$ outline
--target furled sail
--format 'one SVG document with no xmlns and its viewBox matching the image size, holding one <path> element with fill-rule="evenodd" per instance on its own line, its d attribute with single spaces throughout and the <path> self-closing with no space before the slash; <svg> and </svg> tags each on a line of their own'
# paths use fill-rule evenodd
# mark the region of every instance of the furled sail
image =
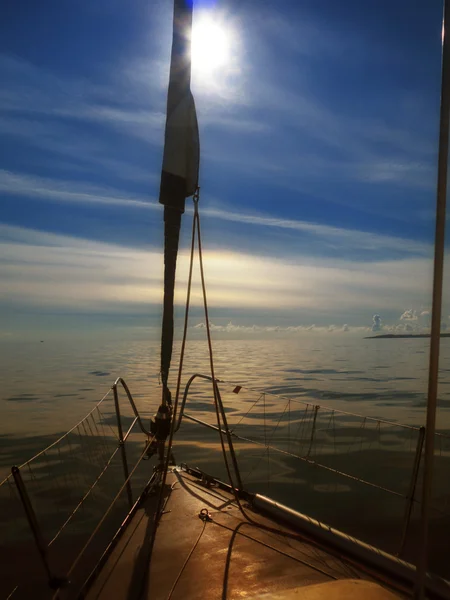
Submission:
<svg viewBox="0 0 450 600">
<path fill-rule="evenodd" d="M 173 38 L 168 93 L 164 149 L 159 202 L 164 205 L 164 228 L 165 236 L 164 259 L 164 295 L 161 349 L 161 378 L 163 386 L 163 403 L 171 403 L 170 395 L 167 384 L 172 354 L 174 323 L 174 300 L 175 278 L 181 220 L 185 207 L 185 199 L 195 193 L 198 183 L 199 159 L 199 142 L 197 121 L 194 100 L 190 89 L 191 69 L 192 0 L 174 0 Z"/>
</svg>

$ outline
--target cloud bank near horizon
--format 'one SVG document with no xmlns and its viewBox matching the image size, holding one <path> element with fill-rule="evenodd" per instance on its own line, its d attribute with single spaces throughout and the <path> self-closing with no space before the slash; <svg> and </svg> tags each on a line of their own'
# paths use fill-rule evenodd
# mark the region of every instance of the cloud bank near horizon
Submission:
<svg viewBox="0 0 450 600">
<path fill-rule="evenodd" d="M 405 304 L 424 307 L 429 303 L 431 261 L 420 257 L 367 263 L 342 260 L 317 259 L 312 265 L 309 256 L 286 257 L 282 259 L 227 251 L 216 250 L 205 254 L 205 268 L 210 306 L 217 310 L 242 311 L 243 316 L 254 314 L 266 319 L 266 329 L 283 314 L 290 321 L 287 326 L 302 331 L 314 324 L 318 327 L 339 327 L 344 331 L 351 331 L 352 327 L 371 327 L 374 306 L 378 308 L 386 324 L 406 321 L 404 314 L 415 315 L 417 311 L 404 311 Z M 0 269 L 0 275 L 4 283 L 0 295 L 0 302 L 16 309 L 32 311 L 64 310 L 69 312 L 138 313 L 145 314 L 152 305 L 159 311 L 162 295 L 163 260 L 161 250 L 134 248 L 22 228 L 0 225 L 0 249 L 3 259 Z M 189 254 L 183 250 L 180 254 L 177 273 L 178 289 L 175 301 L 179 307 L 184 306 Z M 197 275 L 193 288 L 192 305 L 199 309 L 201 305 L 201 292 Z M 422 309 L 420 320 L 427 320 L 426 311 Z M 341 320 L 342 325 L 333 325 Z"/>
</svg>

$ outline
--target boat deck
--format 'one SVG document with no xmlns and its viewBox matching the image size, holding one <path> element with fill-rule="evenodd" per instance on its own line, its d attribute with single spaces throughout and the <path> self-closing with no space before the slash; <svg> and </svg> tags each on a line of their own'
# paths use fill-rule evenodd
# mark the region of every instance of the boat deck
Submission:
<svg viewBox="0 0 450 600">
<path fill-rule="evenodd" d="M 216 486 L 205 483 L 187 472 L 173 469 L 167 476 L 165 508 L 159 525 L 151 561 L 149 547 L 157 496 L 150 493 L 137 511 L 87 594 L 88 600 L 189 600 L 255 598 L 253 599 L 302 598 L 309 599 L 358 597 L 376 600 L 398 598 L 394 594 L 369 581 L 367 576 L 354 567 L 292 534 L 285 528 L 252 511 L 251 516 L 261 527 L 248 523 L 235 503 L 232 494 Z M 199 516 L 201 509 L 207 509 L 211 520 L 202 520 Z M 263 526 L 276 527 L 280 533 L 266 530 Z"/>
</svg>

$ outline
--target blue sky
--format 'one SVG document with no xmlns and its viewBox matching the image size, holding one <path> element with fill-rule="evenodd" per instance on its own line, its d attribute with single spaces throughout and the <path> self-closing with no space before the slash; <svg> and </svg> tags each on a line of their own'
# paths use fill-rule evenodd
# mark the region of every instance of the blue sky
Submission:
<svg viewBox="0 0 450 600">
<path fill-rule="evenodd" d="M 378 313 L 385 327 L 426 327 L 430 303 L 439 102 L 441 7 L 439 2 L 391 0 L 363 3 L 351 0 L 245 1 L 195 1 L 194 30 L 205 14 L 220 25 L 229 42 L 229 59 L 221 68 L 206 74 L 199 64 L 193 66 L 192 88 L 196 100 L 201 140 L 201 202 L 212 318 L 219 328 L 231 321 L 238 327 L 306 328 L 365 331 Z M 162 212 L 158 200 L 171 36 L 170 2 L 80 1 L 16 2 L 6 0 L 0 25 L 0 156 L 1 330 L 5 336 L 25 328 L 63 328 L 78 323 L 100 324 L 108 320 L 157 325 L 160 314 L 162 263 Z M 179 272 L 179 306 L 183 300 L 190 213 L 185 218 Z M 198 286 L 193 301 L 200 303 Z"/>
</svg>

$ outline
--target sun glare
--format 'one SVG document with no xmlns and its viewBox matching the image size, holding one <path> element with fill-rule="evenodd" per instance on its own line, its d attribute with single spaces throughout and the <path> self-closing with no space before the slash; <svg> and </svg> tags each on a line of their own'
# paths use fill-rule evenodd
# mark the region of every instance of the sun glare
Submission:
<svg viewBox="0 0 450 600">
<path fill-rule="evenodd" d="M 214 75 L 216 71 L 227 66 L 230 60 L 231 50 L 230 35 L 225 26 L 210 15 L 203 15 L 193 24 L 192 39 L 192 69 L 194 73 L 203 78 Z"/>
</svg>

